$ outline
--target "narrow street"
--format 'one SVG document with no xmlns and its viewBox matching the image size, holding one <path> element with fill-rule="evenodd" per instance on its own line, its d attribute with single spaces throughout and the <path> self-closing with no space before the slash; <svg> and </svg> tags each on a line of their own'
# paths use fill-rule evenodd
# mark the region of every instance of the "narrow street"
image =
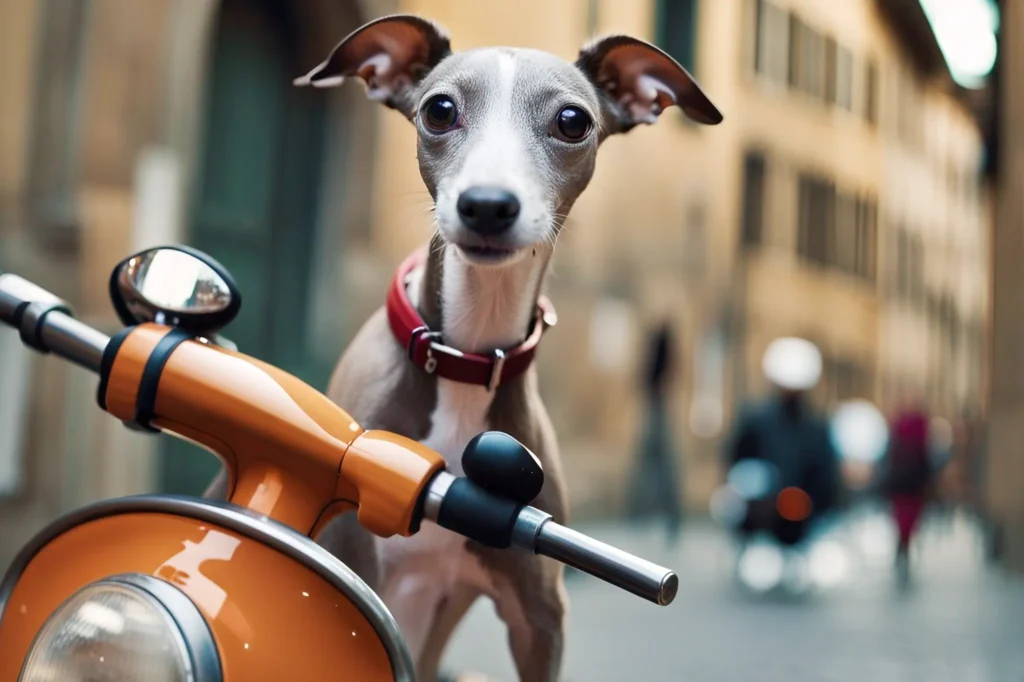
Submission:
<svg viewBox="0 0 1024 682">
<path fill-rule="evenodd" d="M 895 589 L 887 519 L 876 514 L 862 514 L 829 534 L 831 560 L 817 562 L 832 586 L 798 598 L 742 593 L 732 577 L 733 550 L 727 537 L 706 521 L 691 522 L 675 549 L 666 548 L 661 528 L 604 524 L 583 529 L 588 533 L 675 569 L 681 577 L 680 593 L 671 607 L 659 608 L 584 576 L 573 576 L 569 585 L 572 607 L 566 669 L 566 682 L 658 681 L 743 682 L 946 682 L 1024 682 L 1024 582 L 1009 579 L 983 566 L 981 543 L 972 526 L 961 517 L 931 521 L 918 539 L 913 585 L 903 594 Z M 448 670 L 474 670 L 505 680 L 515 680 L 503 630 L 489 602 L 479 602 L 458 631 L 446 658 Z"/>
</svg>

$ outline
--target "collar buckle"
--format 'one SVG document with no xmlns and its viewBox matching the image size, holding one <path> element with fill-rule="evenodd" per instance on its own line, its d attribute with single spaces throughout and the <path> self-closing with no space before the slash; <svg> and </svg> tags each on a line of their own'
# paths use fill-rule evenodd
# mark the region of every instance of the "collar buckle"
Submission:
<svg viewBox="0 0 1024 682">
<path fill-rule="evenodd" d="M 504 365 L 507 357 L 504 351 L 496 348 L 493 352 L 493 358 L 490 375 L 487 388 L 489 392 L 495 391 L 500 384 Z"/>
<path fill-rule="evenodd" d="M 423 367 L 428 374 L 433 374 L 437 366 L 437 360 L 434 354 L 434 340 L 441 338 L 440 332 L 432 331 L 426 326 L 420 326 L 412 331 L 407 349 L 407 355 L 409 359 L 415 363 L 416 350 L 420 341 L 424 339 L 428 341 L 427 350 L 427 357 Z"/>
</svg>

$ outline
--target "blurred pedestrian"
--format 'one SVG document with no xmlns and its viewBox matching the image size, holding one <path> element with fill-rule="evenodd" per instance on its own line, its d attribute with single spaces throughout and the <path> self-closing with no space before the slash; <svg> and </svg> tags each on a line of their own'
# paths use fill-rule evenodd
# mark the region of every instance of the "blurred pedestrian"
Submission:
<svg viewBox="0 0 1024 682">
<path fill-rule="evenodd" d="M 772 387 L 772 393 L 764 399 L 742 409 L 733 427 L 733 434 L 726 447 L 726 465 L 730 469 L 744 460 L 758 460 L 769 464 L 773 480 L 756 499 L 746 499 L 748 512 L 740 527 L 741 535 L 745 537 L 760 531 L 770 531 L 779 542 L 794 546 L 804 539 L 811 520 L 836 507 L 840 494 L 839 459 L 832 442 L 827 418 L 813 407 L 809 394 L 820 380 L 822 362 L 819 350 L 809 340 L 785 338 L 771 342 L 762 361 L 765 375 Z M 793 503 L 801 498 L 808 502 L 800 514 Z"/>
<path fill-rule="evenodd" d="M 895 414 L 891 424 L 889 446 L 883 461 L 882 485 L 889 502 L 892 516 L 897 532 L 896 563 L 897 576 L 903 585 L 909 580 L 909 549 L 928 501 L 932 495 L 936 471 L 930 442 L 929 417 L 921 399 L 913 399 Z"/>
<path fill-rule="evenodd" d="M 648 351 L 642 378 L 642 390 L 644 402 L 644 419 L 641 429 L 640 446 L 629 499 L 629 513 L 635 520 L 658 512 L 666 517 L 669 544 L 674 543 L 678 536 L 682 523 L 683 507 L 678 470 L 678 457 L 669 409 L 670 393 L 676 362 L 674 340 L 670 321 L 666 319 L 650 332 L 648 343 Z"/>
</svg>

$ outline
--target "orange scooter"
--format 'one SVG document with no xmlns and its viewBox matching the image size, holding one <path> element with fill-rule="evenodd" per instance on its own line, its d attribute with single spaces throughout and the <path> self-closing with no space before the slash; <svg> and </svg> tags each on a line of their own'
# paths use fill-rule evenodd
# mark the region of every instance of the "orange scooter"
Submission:
<svg viewBox="0 0 1024 682">
<path fill-rule="evenodd" d="M 484 475 L 476 481 L 447 474 L 443 457 L 419 443 L 389 432 L 365 430 L 324 395 L 287 373 L 235 350 L 217 332 L 236 316 L 242 300 L 230 274 L 209 256 L 182 246 L 149 249 L 125 260 L 113 271 L 109 293 L 126 328 L 112 338 L 74 319 L 70 307 L 58 297 L 13 274 L 0 274 L 0 320 L 18 329 L 26 346 L 59 356 L 99 374 L 98 405 L 133 429 L 169 433 L 204 446 L 219 456 L 231 474 L 229 504 L 181 496 L 145 495 L 104 501 L 70 513 L 43 530 L 18 555 L 0 585 L 0 682 L 143 680 L 147 682 L 233 682 L 346 679 L 373 682 L 414 680 L 414 666 L 395 622 L 377 595 L 349 568 L 310 539 L 331 517 L 354 510 L 361 525 L 380 536 L 413 535 L 425 519 L 490 546 L 541 553 L 663 606 L 673 601 L 679 581 L 674 573 L 553 522 L 547 513 L 500 494 L 482 478 L 529 476 L 532 481 L 506 481 L 500 489 L 540 489 L 535 458 L 513 438 L 496 432 L 472 441 L 465 454 Z"/>
</svg>

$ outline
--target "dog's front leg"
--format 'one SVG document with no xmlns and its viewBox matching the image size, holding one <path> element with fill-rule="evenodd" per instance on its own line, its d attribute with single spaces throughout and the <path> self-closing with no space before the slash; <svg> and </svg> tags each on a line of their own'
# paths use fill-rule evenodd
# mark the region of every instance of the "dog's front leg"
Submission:
<svg viewBox="0 0 1024 682">
<path fill-rule="evenodd" d="M 501 579 L 496 581 L 495 605 L 499 616 L 508 628 L 509 643 L 520 682 L 557 682 L 561 676 L 567 608 L 562 566 L 550 560 L 537 556 L 507 552 L 499 557 Z"/>
<path fill-rule="evenodd" d="M 435 682 L 441 656 L 456 626 L 480 593 L 464 585 L 451 586 L 429 573 L 405 573 L 387 577 L 381 597 L 394 617 L 401 631 L 416 668 L 418 682 Z"/>
</svg>

